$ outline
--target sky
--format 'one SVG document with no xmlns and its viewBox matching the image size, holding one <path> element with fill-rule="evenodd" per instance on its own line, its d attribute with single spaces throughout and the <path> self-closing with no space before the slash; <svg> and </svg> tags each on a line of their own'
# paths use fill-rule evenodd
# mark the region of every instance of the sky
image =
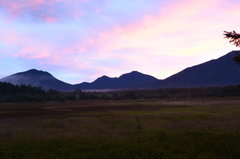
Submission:
<svg viewBox="0 0 240 159">
<path fill-rule="evenodd" d="M 1 65 L 0 78 L 16 73 L 34 69 L 46 71 L 50 73 L 55 77 L 65 82 L 73 84 L 84 82 L 93 82 L 96 78 L 106 75 L 110 77 L 118 77 L 123 74 L 133 71 L 137 71 L 154 76 L 159 79 L 164 79 L 184 69 L 222 56 L 233 50 L 240 50 L 233 45 L 229 43 L 227 39 L 223 38 L 223 31 L 233 31 L 240 32 L 240 0 L 234 0 L 128 0 L 0 0 L 0 61 Z"/>
</svg>

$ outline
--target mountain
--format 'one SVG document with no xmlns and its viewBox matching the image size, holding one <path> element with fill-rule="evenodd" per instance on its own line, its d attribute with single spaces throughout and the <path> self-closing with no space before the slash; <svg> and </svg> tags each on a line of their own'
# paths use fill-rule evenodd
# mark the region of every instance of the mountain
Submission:
<svg viewBox="0 0 240 159">
<path fill-rule="evenodd" d="M 47 90 L 49 89 L 53 89 L 61 91 L 70 91 L 74 90 L 74 87 L 71 85 L 61 81 L 52 76 L 50 73 L 42 71 L 39 71 L 35 69 L 32 69 L 25 72 L 22 72 L 11 75 L 4 78 L 0 79 L 1 82 L 7 82 L 11 83 L 15 85 L 26 84 L 24 85 L 38 86 L 43 87 L 41 88 Z"/>
<path fill-rule="evenodd" d="M 90 83 L 84 82 L 79 84 L 73 85 L 63 82 L 57 79 L 47 72 L 41 71 L 34 69 L 32 69 L 25 72 L 22 72 L 11 75 L 4 78 L 0 79 L 1 82 L 7 82 L 11 83 L 15 85 L 26 84 L 24 85 L 38 86 L 43 87 L 41 88 L 46 90 L 50 89 L 53 89 L 61 91 L 72 91 L 76 89 L 83 89 L 87 90 L 92 89 L 99 89 L 97 90 L 104 89 L 126 89 L 135 88 L 139 85 L 147 84 L 159 80 L 154 77 L 140 73 L 141 72 L 134 71 L 130 73 L 124 74 L 118 78 L 111 78 L 105 75 L 95 80 L 94 82 Z"/>
<path fill-rule="evenodd" d="M 103 76 L 95 80 L 94 82 L 90 83 L 82 83 L 74 86 L 80 89 L 128 89 L 135 88 L 142 85 L 147 84 L 158 81 L 158 79 L 154 77 L 149 75 L 143 74 L 137 71 L 132 71 L 132 72 L 121 75 L 119 78 L 111 78 L 107 76 Z"/>
<path fill-rule="evenodd" d="M 91 83 L 85 82 L 78 84 L 77 84 L 73 86 L 77 89 L 108 89 L 104 87 L 106 86 L 106 85 L 113 80 L 117 78 L 115 77 L 116 78 L 111 78 L 107 76 L 104 75 L 104 76 L 98 78 L 93 82 Z"/>
<path fill-rule="evenodd" d="M 77 89 L 89 90 L 118 89 L 138 89 L 143 88 L 147 89 L 166 88 L 194 87 L 224 86 L 231 85 L 235 85 L 240 83 L 240 66 L 236 64 L 232 61 L 232 57 L 234 57 L 236 52 L 240 52 L 240 51 L 233 51 L 217 59 L 213 60 L 197 65 L 187 68 L 163 80 L 159 80 L 152 76 L 148 75 L 135 71 L 128 73 L 124 74 L 117 78 L 112 78 L 104 75 L 104 76 L 97 78 L 94 82 L 90 83 L 85 82 L 78 84 L 72 85 L 61 81 L 52 76 L 50 73 L 33 69 L 25 72 L 21 72 L 1 79 L 0 81 L 5 82 L 9 82 L 13 84 L 23 84 L 35 86 L 39 86 L 46 90 L 51 89 L 62 91 L 71 91 Z"/>
<path fill-rule="evenodd" d="M 194 66 L 187 68 L 180 72 L 169 77 L 162 81 L 159 81 L 145 87 L 156 88 L 166 88 L 173 87 L 171 88 L 188 87 L 199 87 L 220 86 L 235 85 L 240 83 L 240 66 L 234 63 L 232 59 L 232 57 L 236 56 L 235 53 L 240 51 L 233 51 L 217 59 L 213 60 Z"/>
<path fill-rule="evenodd" d="M 115 81 L 111 84 L 113 85 L 117 85 L 119 88 L 124 87 L 128 88 L 137 87 L 141 86 L 141 85 L 154 82 L 159 81 L 158 79 L 152 76 L 140 73 L 141 72 L 134 71 L 133 72 L 125 74 L 124 74 L 118 78 L 119 79 Z"/>
</svg>

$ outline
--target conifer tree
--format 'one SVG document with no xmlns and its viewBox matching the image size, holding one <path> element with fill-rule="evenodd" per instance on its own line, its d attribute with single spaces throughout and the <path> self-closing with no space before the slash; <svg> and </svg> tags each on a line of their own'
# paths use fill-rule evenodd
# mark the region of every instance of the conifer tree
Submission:
<svg viewBox="0 0 240 159">
<path fill-rule="evenodd" d="M 230 32 L 226 31 L 224 31 L 224 36 L 225 36 L 224 38 L 230 39 L 229 43 L 234 43 L 232 44 L 237 46 L 235 47 L 240 47 L 240 34 L 235 32 L 234 30 Z M 237 52 L 235 57 L 233 57 L 233 61 L 239 65 L 240 65 L 240 54 L 238 53 Z"/>
</svg>

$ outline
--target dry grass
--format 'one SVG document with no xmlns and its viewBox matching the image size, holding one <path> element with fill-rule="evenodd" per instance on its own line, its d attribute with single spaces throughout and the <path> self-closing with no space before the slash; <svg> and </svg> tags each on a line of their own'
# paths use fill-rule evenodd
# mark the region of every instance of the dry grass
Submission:
<svg viewBox="0 0 240 159">
<path fill-rule="evenodd" d="M 61 103 L 51 102 L 43 104 L 35 103 L 9 104 L 0 104 L 0 111 L 1 115 L 0 122 L 1 127 L 0 132 L 0 140 L 6 140 L 6 138 L 13 139 L 18 138 L 22 136 L 27 137 L 32 136 L 47 137 L 45 138 L 56 136 L 78 136 L 78 135 L 91 137 L 93 135 L 120 135 L 119 133 L 123 131 L 131 131 L 139 128 L 144 129 L 162 129 L 182 131 L 185 130 L 202 130 L 227 131 L 233 130 L 238 132 L 240 129 L 240 101 L 236 100 L 226 100 L 204 101 L 196 101 L 133 101 L 105 102 L 93 101 L 71 102 Z"/>
<path fill-rule="evenodd" d="M 240 142 L 238 138 L 240 135 L 240 100 L 224 99 L 216 99 L 212 100 L 198 99 L 199 100 L 173 101 L 84 101 L 59 103 L 55 102 L 41 103 L 24 103 L 0 104 L 0 146 L 6 146 L 6 144 L 13 144 L 18 141 L 26 145 L 26 142 L 35 141 L 41 143 L 42 140 L 46 141 L 54 139 L 59 140 L 70 141 L 81 138 L 88 143 L 98 143 L 100 139 L 103 144 L 106 144 L 101 139 L 109 140 L 109 144 L 117 143 L 121 145 L 124 142 L 147 142 L 146 145 L 150 144 L 158 144 L 151 140 L 159 136 L 159 132 L 164 132 L 166 137 L 166 143 L 170 144 L 174 150 L 178 148 L 170 137 L 174 138 L 183 142 L 183 146 L 186 141 L 194 143 L 197 138 L 199 133 L 204 142 L 200 144 L 206 144 L 212 135 L 220 136 L 214 139 L 213 143 L 218 142 L 218 140 L 224 136 L 237 147 L 240 147 Z M 219 155 L 214 149 L 214 153 L 206 154 L 199 153 L 199 155 L 212 156 L 218 159 Z M 184 158 L 169 148 L 171 155 L 177 155 L 177 158 Z M 169 151 L 167 147 L 163 147 L 164 153 Z M 178 151 L 184 152 L 187 151 L 187 148 Z M 234 155 L 235 151 L 226 156 Z M 197 152 L 194 154 L 190 157 L 196 157 Z M 207 134 L 206 138 L 200 134 Z M 190 133 L 189 138 L 185 136 Z"/>
</svg>

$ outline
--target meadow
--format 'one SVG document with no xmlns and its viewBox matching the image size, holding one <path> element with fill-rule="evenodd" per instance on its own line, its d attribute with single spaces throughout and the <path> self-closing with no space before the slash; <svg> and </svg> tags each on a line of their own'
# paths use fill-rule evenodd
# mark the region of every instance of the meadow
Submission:
<svg viewBox="0 0 240 159">
<path fill-rule="evenodd" d="M 233 159 L 240 158 L 240 98 L 204 98 L 186 99 L 138 100 L 96 101 L 98 100 L 36 103 L 32 102 L 26 103 L 0 103 L 0 159 L 37 159 L 41 158 L 48 159 L 72 159 L 92 159 L 129 159 L 127 158 L 146 159 L 156 158 L 163 159 L 190 159 L 194 158 L 199 159 L 209 158 L 214 159 Z"/>
</svg>

